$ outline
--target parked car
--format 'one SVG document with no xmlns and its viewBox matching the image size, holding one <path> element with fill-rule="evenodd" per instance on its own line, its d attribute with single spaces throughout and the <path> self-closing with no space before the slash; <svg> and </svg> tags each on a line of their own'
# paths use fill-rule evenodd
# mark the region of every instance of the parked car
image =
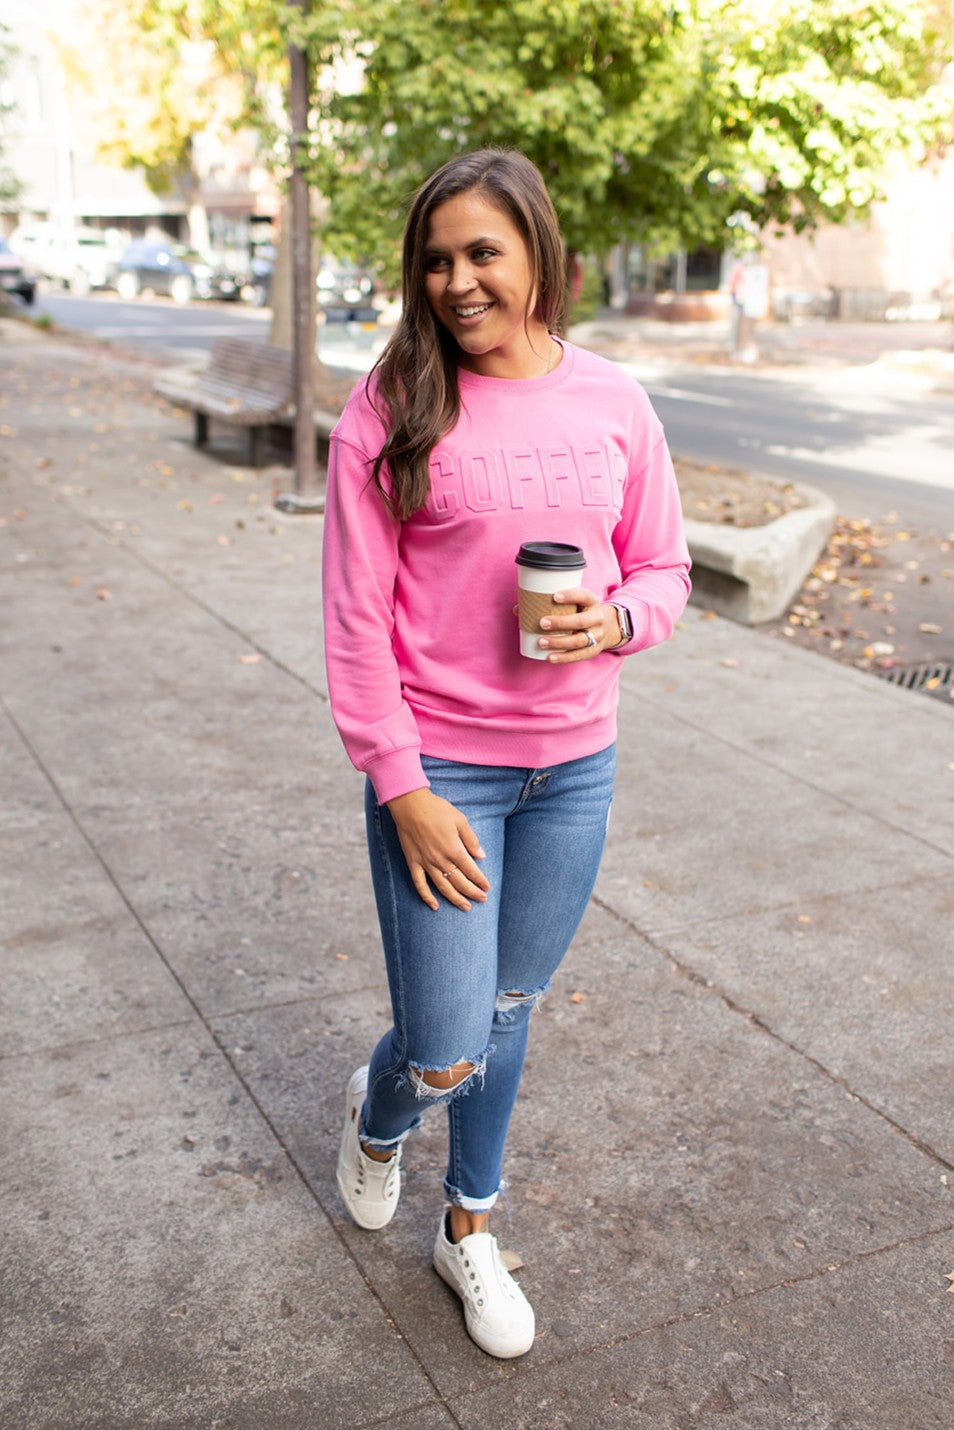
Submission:
<svg viewBox="0 0 954 1430">
<path fill-rule="evenodd" d="M 32 305 L 35 299 L 36 283 L 35 276 L 25 268 L 23 261 L 12 252 L 6 240 L 0 239 L 0 292 L 17 294 L 27 305 Z"/>
<path fill-rule="evenodd" d="M 80 226 L 68 229 L 44 223 L 20 227 L 11 235 L 10 245 L 14 252 L 26 261 L 37 276 L 65 286 L 78 295 L 86 295 L 90 290 L 109 287 L 119 249 L 118 236 L 114 233 Z"/>
<path fill-rule="evenodd" d="M 214 299 L 222 301 L 236 301 L 241 298 L 246 276 L 237 272 L 226 260 L 212 255 L 204 256 L 187 250 L 183 257 L 190 264 L 195 284 L 195 296 L 201 299 Z"/>
<path fill-rule="evenodd" d="M 356 268 L 341 268 L 323 264 L 317 275 L 317 297 L 320 310 L 327 322 L 354 322 L 371 325 L 377 322 L 378 312 L 372 301 L 374 290 L 374 280 L 365 272 Z"/>
<path fill-rule="evenodd" d="M 130 300 L 145 290 L 171 297 L 176 303 L 187 303 L 191 298 L 237 300 L 241 294 L 243 279 L 224 264 L 171 241 L 140 239 L 132 242 L 121 256 L 116 266 L 114 285 L 121 298 Z"/>
<path fill-rule="evenodd" d="M 179 303 L 186 303 L 193 297 L 195 286 L 191 268 L 172 243 L 149 240 L 134 240 L 125 250 L 117 262 L 114 285 L 120 297 L 127 300 L 135 299 L 145 289 L 164 296 L 169 296 Z"/>
</svg>

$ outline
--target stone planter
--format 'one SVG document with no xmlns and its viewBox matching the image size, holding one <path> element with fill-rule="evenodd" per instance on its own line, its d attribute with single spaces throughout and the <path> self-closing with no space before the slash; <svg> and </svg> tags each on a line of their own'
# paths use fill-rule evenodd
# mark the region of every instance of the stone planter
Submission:
<svg viewBox="0 0 954 1430">
<path fill-rule="evenodd" d="M 715 290 L 677 292 L 668 291 L 656 294 L 634 293 L 627 299 L 626 314 L 660 321 L 679 322 L 708 322 L 727 321 L 731 310 L 731 298 L 727 292 Z"/>
<path fill-rule="evenodd" d="M 794 598 L 831 536 L 837 514 L 835 504 L 827 495 L 808 485 L 793 484 L 805 504 L 760 526 L 742 527 L 686 519 L 685 528 L 693 565 L 693 602 L 743 624 L 753 625 L 778 619 Z"/>
</svg>

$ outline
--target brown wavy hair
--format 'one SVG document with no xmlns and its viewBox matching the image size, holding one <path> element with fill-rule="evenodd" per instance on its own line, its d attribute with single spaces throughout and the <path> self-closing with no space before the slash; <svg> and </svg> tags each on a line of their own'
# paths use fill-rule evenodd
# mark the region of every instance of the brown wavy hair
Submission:
<svg viewBox="0 0 954 1430">
<path fill-rule="evenodd" d="M 461 410 L 457 376 L 460 352 L 458 345 L 432 311 L 426 295 L 424 251 L 432 213 L 440 205 L 462 193 L 477 192 L 511 219 L 525 241 L 536 299 L 533 317 L 543 321 L 548 331 L 561 330 L 566 300 L 566 257 L 556 212 L 537 166 L 518 151 L 490 148 L 455 157 L 428 178 L 412 201 L 404 233 L 402 267 L 403 310 L 399 325 L 374 369 L 377 387 L 372 399 L 387 428 L 387 437 L 373 464 L 373 479 L 393 512 L 403 521 L 424 505 L 430 489 L 429 458 L 435 445 L 457 422 Z M 390 479 L 386 486 L 381 476 L 386 464 Z"/>
</svg>

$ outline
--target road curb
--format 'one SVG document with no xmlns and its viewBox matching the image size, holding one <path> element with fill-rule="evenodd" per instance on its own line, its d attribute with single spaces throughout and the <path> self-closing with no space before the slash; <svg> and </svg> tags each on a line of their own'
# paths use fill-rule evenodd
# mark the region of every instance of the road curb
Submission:
<svg viewBox="0 0 954 1430">
<path fill-rule="evenodd" d="M 741 624 L 754 625 L 778 619 L 784 613 L 831 536 L 837 514 L 835 503 L 824 493 L 806 484 L 793 484 L 804 505 L 761 526 L 743 528 L 686 519 L 684 524 L 692 561 L 693 604 L 701 605 Z"/>
</svg>

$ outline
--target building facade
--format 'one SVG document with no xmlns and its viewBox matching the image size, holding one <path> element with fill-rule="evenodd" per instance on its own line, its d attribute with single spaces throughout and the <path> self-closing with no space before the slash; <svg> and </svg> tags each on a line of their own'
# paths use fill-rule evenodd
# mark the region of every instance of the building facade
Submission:
<svg viewBox="0 0 954 1430">
<path fill-rule="evenodd" d="M 141 170 L 128 169 L 100 157 L 100 139 L 90 121 L 88 100 L 69 79 L 57 41 L 75 25 L 75 0 L 4 0 L 3 17 L 14 52 L 7 79 L 5 100 L 11 107 L 5 135 L 5 162 L 23 186 L 17 199 L 0 218 L 3 232 L 44 224 L 60 232 L 77 228 L 106 230 L 117 242 L 155 232 L 201 247 L 248 252 L 256 238 L 268 237 L 280 205 L 276 185 L 257 151 L 254 137 L 247 133 L 232 134 L 227 141 L 212 134 L 197 134 L 193 150 L 197 191 L 189 196 L 180 192 L 156 193 L 149 187 Z M 198 234 L 192 209 L 197 206 L 202 213 Z"/>
</svg>

